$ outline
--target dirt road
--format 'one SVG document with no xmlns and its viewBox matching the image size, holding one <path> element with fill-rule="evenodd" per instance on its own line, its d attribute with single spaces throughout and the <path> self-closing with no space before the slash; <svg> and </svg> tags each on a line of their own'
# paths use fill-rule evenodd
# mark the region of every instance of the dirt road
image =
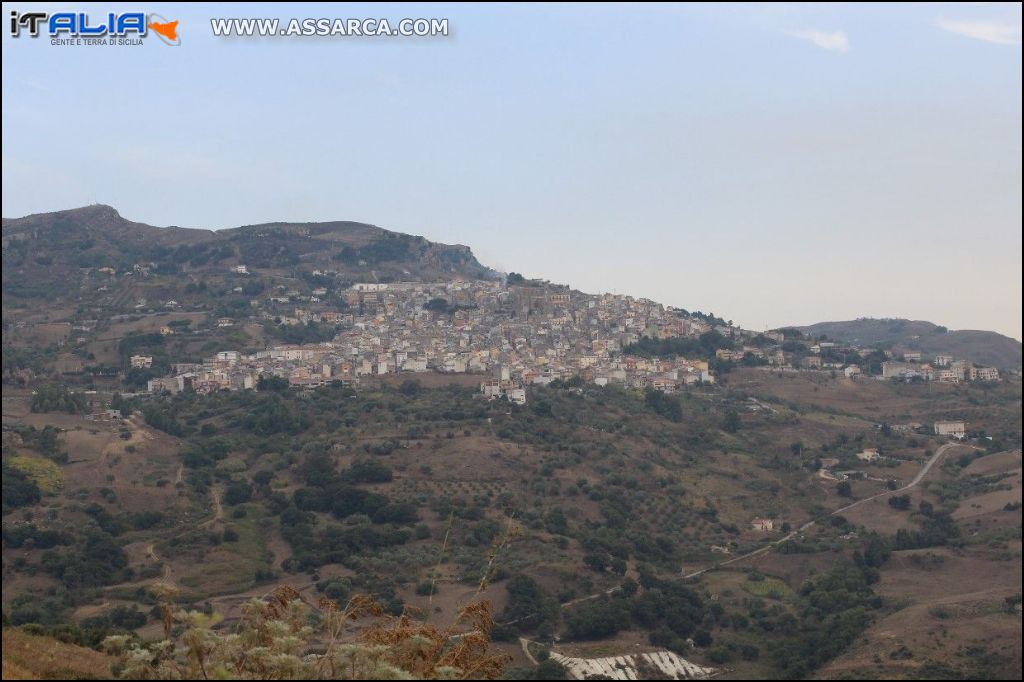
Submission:
<svg viewBox="0 0 1024 682">
<path fill-rule="evenodd" d="M 900 493 L 916 487 L 925 477 L 933 467 L 949 450 L 959 447 L 976 447 L 963 445 L 956 443 L 948 443 L 939 447 L 910 483 L 896 490 L 888 490 L 854 502 L 829 513 L 826 518 L 840 514 L 877 498 Z M 784 543 L 816 524 L 817 520 L 811 520 L 779 539 L 758 549 L 694 572 L 682 576 L 686 578 L 697 577 L 705 573 L 763 554 Z"/>
<path fill-rule="evenodd" d="M 214 517 L 206 521 L 199 525 L 199 528 L 205 528 L 215 524 L 223 520 L 223 508 L 221 500 L 222 490 L 217 486 L 211 486 L 211 495 L 214 512 Z"/>
</svg>

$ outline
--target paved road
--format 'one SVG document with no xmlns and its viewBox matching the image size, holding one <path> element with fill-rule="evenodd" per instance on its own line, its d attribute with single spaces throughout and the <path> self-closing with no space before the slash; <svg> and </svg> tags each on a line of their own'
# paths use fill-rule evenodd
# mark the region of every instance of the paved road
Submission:
<svg viewBox="0 0 1024 682">
<path fill-rule="evenodd" d="M 896 490 L 888 490 L 857 501 L 828 513 L 828 517 L 837 515 L 880 497 L 896 494 L 916 487 L 925 477 L 937 462 L 951 449 L 958 447 L 971 447 L 976 449 L 975 446 L 966 446 L 959 443 L 948 443 L 939 447 L 910 483 Z M 683 575 L 683 578 L 691 578 L 767 552 L 784 543 L 813 526 L 817 521 L 811 520 L 778 540 L 746 554 L 721 562 L 695 572 Z"/>
<path fill-rule="evenodd" d="M 963 446 L 958 443 L 948 443 L 939 447 L 933 455 L 926 463 L 910 483 L 894 491 L 886 491 L 857 501 L 830 513 L 830 517 L 836 515 L 879 497 L 893 494 L 909 490 L 917 486 L 924 478 L 933 467 L 945 454 L 949 450 L 956 447 L 975 447 L 973 446 Z"/>
</svg>

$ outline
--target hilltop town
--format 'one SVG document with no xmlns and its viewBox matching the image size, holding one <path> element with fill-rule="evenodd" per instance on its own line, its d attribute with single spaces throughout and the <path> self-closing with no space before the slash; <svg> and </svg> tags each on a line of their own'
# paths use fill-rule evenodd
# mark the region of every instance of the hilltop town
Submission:
<svg viewBox="0 0 1024 682">
<path fill-rule="evenodd" d="M 253 320 L 285 325 L 328 325 L 338 330 L 333 339 L 313 344 L 278 346 L 245 356 L 236 350 L 223 350 L 201 364 L 175 364 L 171 377 L 150 380 L 149 390 L 176 392 L 189 386 L 196 391 L 255 388 L 261 376 L 285 379 L 293 386 L 315 386 L 331 381 L 356 382 L 366 376 L 429 371 L 494 375 L 482 387 L 488 397 L 505 397 L 516 402 L 525 402 L 524 386 L 577 377 L 602 385 L 612 383 L 670 391 L 689 384 L 714 382 L 708 359 L 695 358 L 647 359 L 626 354 L 622 350 L 650 333 L 660 338 L 698 337 L 715 329 L 709 322 L 645 299 L 613 295 L 589 295 L 545 283 L 507 284 L 484 280 L 448 282 L 357 283 L 340 293 L 341 311 L 322 303 L 327 290 L 315 287 L 307 296 L 292 290 L 252 302 Z M 133 355 L 132 364 L 144 368 L 153 358 Z M 740 331 L 724 325 L 718 329 L 730 336 Z M 219 319 L 219 326 L 240 323 L 230 319 Z M 283 313 L 285 306 L 303 305 Z"/>
<path fill-rule="evenodd" d="M 999 380 L 999 371 L 945 355 L 934 358 L 934 365 L 922 363 L 920 354 L 907 353 L 897 362 L 890 353 L 826 340 L 808 340 L 792 330 L 750 331 L 715 318 L 624 295 L 593 295 L 514 275 L 506 283 L 488 280 L 458 280 L 447 282 L 356 283 L 338 292 L 327 303 L 329 289 L 317 286 L 306 292 L 291 288 L 252 300 L 249 319 L 217 318 L 220 327 L 248 324 L 325 327 L 337 331 L 331 339 L 309 344 L 277 345 L 249 354 L 233 349 L 222 350 L 201 363 L 174 363 L 170 376 L 149 379 L 148 391 L 176 393 L 187 388 L 200 392 L 257 388 L 261 378 L 275 377 L 297 387 L 312 387 L 335 381 L 352 383 L 369 376 L 434 371 L 443 373 L 484 375 L 480 390 L 488 397 L 526 403 L 525 386 L 579 378 L 586 383 L 673 392 L 690 385 L 715 383 L 716 373 L 738 365 L 792 369 L 842 371 L 850 379 L 875 373 L 883 379 L 921 379 L 947 382 Z M 131 368 L 146 369 L 152 366 L 152 356 L 135 355 L 130 358 Z M 245 265 L 232 267 L 235 274 L 248 274 Z M 182 333 L 170 327 L 161 328 L 163 335 Z"/>
</svg>

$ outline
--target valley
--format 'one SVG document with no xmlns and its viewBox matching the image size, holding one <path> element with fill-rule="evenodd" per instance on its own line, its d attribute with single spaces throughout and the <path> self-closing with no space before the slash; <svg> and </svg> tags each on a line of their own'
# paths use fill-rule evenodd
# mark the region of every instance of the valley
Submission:
<svg viewBox="0 0 1024 682">
<path fill-rule="evenodd" d="M 857 409 L 841 410 L 854 393 L 845 378 L 825 381 L 769 415 L 744 410 L 741 429 L 728 434 L 717 427 L 730 402 L 743 406 L 753 385 L 759 401 L 777 401 L 793 392 L 793 381 L 815 381 L 753 370 L 738 372 L 721 388 L 679 396 L 685 419 L 673 423 L 620 389 L 536 389 L 531 398 L 551 408 L 499 406 L 437 376 L 437 381 L 272 395 L 253 402 L 243 393 L 162 399 L 185 430 L 177 437 L 147 425 L 141 415 L 114 423 L 89 423 L 79 416 L 31 413 L 29 393 L 4 392 L 5 439 L 11 428 L 58 426 L 70 458 L 61 468 L 63 484 L 28 518 L 19 510 L 5 517 L 5 529 L 25 524 L 68 532 L 111 516 L 124 528 L 117 533 L 131 576 L 84 589 L 31 565 L 46 565 L 43 549 L 5 548 L 5 594 L 46 594 L 64 583 L 72 592 L 44 603 L 55 612 L 51 627 L 66 620 L 88 626 L 120 607 L 146 612 L 152 603 L 145 587 L 157 582 L 172 583 L 184 601 L 223 615 L 224 628 L 236 621 L 243 601 L 288 584 L 309 598 L 369 590 L 395 609 L 429 610 L 443 621 L 475 595 L 488 550 L 510 518 L 519 529 L 482 594 L 501 614 L 511 606 L 506 581 L 524 573 L 564 608 L 541 624 L 511 622 L 507 628 L 539 641 L 593 606 L 615 606 L 624 588 L 664 580 L 684 584 L 723 609 L 713 620 L 699 619 L 713 644 L 684 650 L 683 657 L 731 676 L 770 675 L 777 664 L 768 653 L 746 662 L 738 652 L 757 626 L 734 627 L 762 607 L 799 615 L 799 587 L 863 549 L 865 539 L 918 528 L 927 518 L 914 511 L 896 512 L 885 499 L 904 493 L 867 480 L 854 482 L 851 502 L 821 484 L 812 467 L 823 446 L 838 456 L 868 441 L 907 459 L 907 468 L 867 468 L 879 478 L 904 477 L 908 485 L 933 462 L 920 484 L 907 489 L 913 511 L 927 503 L 952 512 L 963 532 L 928 549 L 897 550 L 880 569 L 882 602 L 864 636 L 885 638 L 894 651 L 906 646 L 916 658 L 898 660 L 901 673 L 965 668 L 966 662 L 923 640 L 885 635 L 903 617 L 945 622 L 928 614 L 946 603 L 955 605 L 949 617 L 976 633 L 974 642 L 1013 660 L 999 609 L 1014 594 L 1011 568 L 1020 558 L 1020 453 L 994 454 L 926 438 L 882 437 Z M 370 510 L 336 518 L 309 498 L 312 466 L 323 466 L 355 477 L 345 490 L 386 498 L 398 515 L 386 521 Z M 553 649 L 561 655 L 611 655 L 653 645 L 626 620 L 589 645 L 590 634 L 560 632 Z M 974 571 L 993 578 L 967 592 L 916 593 L 899 587 L 916 571 L 932 582 L 947 572 Z M 312 422 L 258 435 L 247 431 L 244 419 L 271 403 Z M 896 659 L 868 660 L 855 647 L 819 671 L 824 676 L 888 669 Z M 914 393 L 894 386 L 901 395 L 889 397 L 899 414 L 927 419 L 926 386 Z M 766 533 L 744 530 L 755 516 L 768 516 L 794 529 Z M 358 528 L 372 544 L 324 546 L 335 533 L 347 539 Z M 514 640 L 497 646 L 521 666 L 531 666 Z M 162 517 L 150 528 L 131 527 L 132 519 L 156 508 Z M 224 504 L 222 490 L 242 479 L 248 492 Z M 1001 423 L 1001 399 L 986 396 L 993 425 Z M 137 630 L 144 636 L 159 637 L 160 623 L 150 620 Z M 774 629 L 755 638 L 786 644 Z M 804 438 L 804 452 L 795 458 L 789 444 Z M 297 514 L 309 517 L 290 528 L 284 520 Z M 404 528 L 406 533 L 391 539 L 380 530 Z M 971 459 L 961 471 L 957 452 Z M 11 616 L 35 618 L 19 607 Z M 779 587 L 757 593 L 765 581 Z M 39 457 L 21 446 L 19 456 Z M 994 570 L 1007 561 L 1009 573 Z"/>
</svg>

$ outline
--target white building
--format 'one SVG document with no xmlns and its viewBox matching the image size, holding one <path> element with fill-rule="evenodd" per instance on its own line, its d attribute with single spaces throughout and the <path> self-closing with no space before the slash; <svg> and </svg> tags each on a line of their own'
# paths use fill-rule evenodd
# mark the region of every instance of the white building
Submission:
<svg viewBox="0 0 1024 682">
<path fill-rule="evenodd" d="M 882 363 L 882 376 L 887 379 L 892 378 L 902 378 L 906 379 L 917 378 L 928 380 L 934 379 L 934 370 L 930 365 L 892 361 L 887 361 Z"/>
<path fill-rule="evenodd" d="M 147 382 L 147 388 L 150 393 L 157 393 L 168 392 L 173 394 L 178 393 L 181 389 L 181 383 L 176 376 L 175 377 L 161 378 L 152 379 Z"/>
<path fill-rule="evenodd" d="M 866 448 L 860 452 L 856 454 L 857 458 L 861 460 L 861 461 L 870 462 L 876 461 L 879 457 L 879 452 L 877 448 Z"/>
<path fill-rule="evenodd" d="M 976 370 L 976 377 L 978 381 L 1000 381 L 999 369 L 992 367 L 978 367 Z"/>
<path fill-rule="evenodd" d="M 934 431 L 936 435 L 945 436 L 957 439 L 963 439 L 966 435 L 966 425 L 964 421 L 940 421 L 934 423 Z"/>
<path fill-rule="evenodd" d="M 427 372 L 427 360 L 423 359 L 407 358 L 401 365 L 403 371 L 410 372 Z"/>
</svg>

